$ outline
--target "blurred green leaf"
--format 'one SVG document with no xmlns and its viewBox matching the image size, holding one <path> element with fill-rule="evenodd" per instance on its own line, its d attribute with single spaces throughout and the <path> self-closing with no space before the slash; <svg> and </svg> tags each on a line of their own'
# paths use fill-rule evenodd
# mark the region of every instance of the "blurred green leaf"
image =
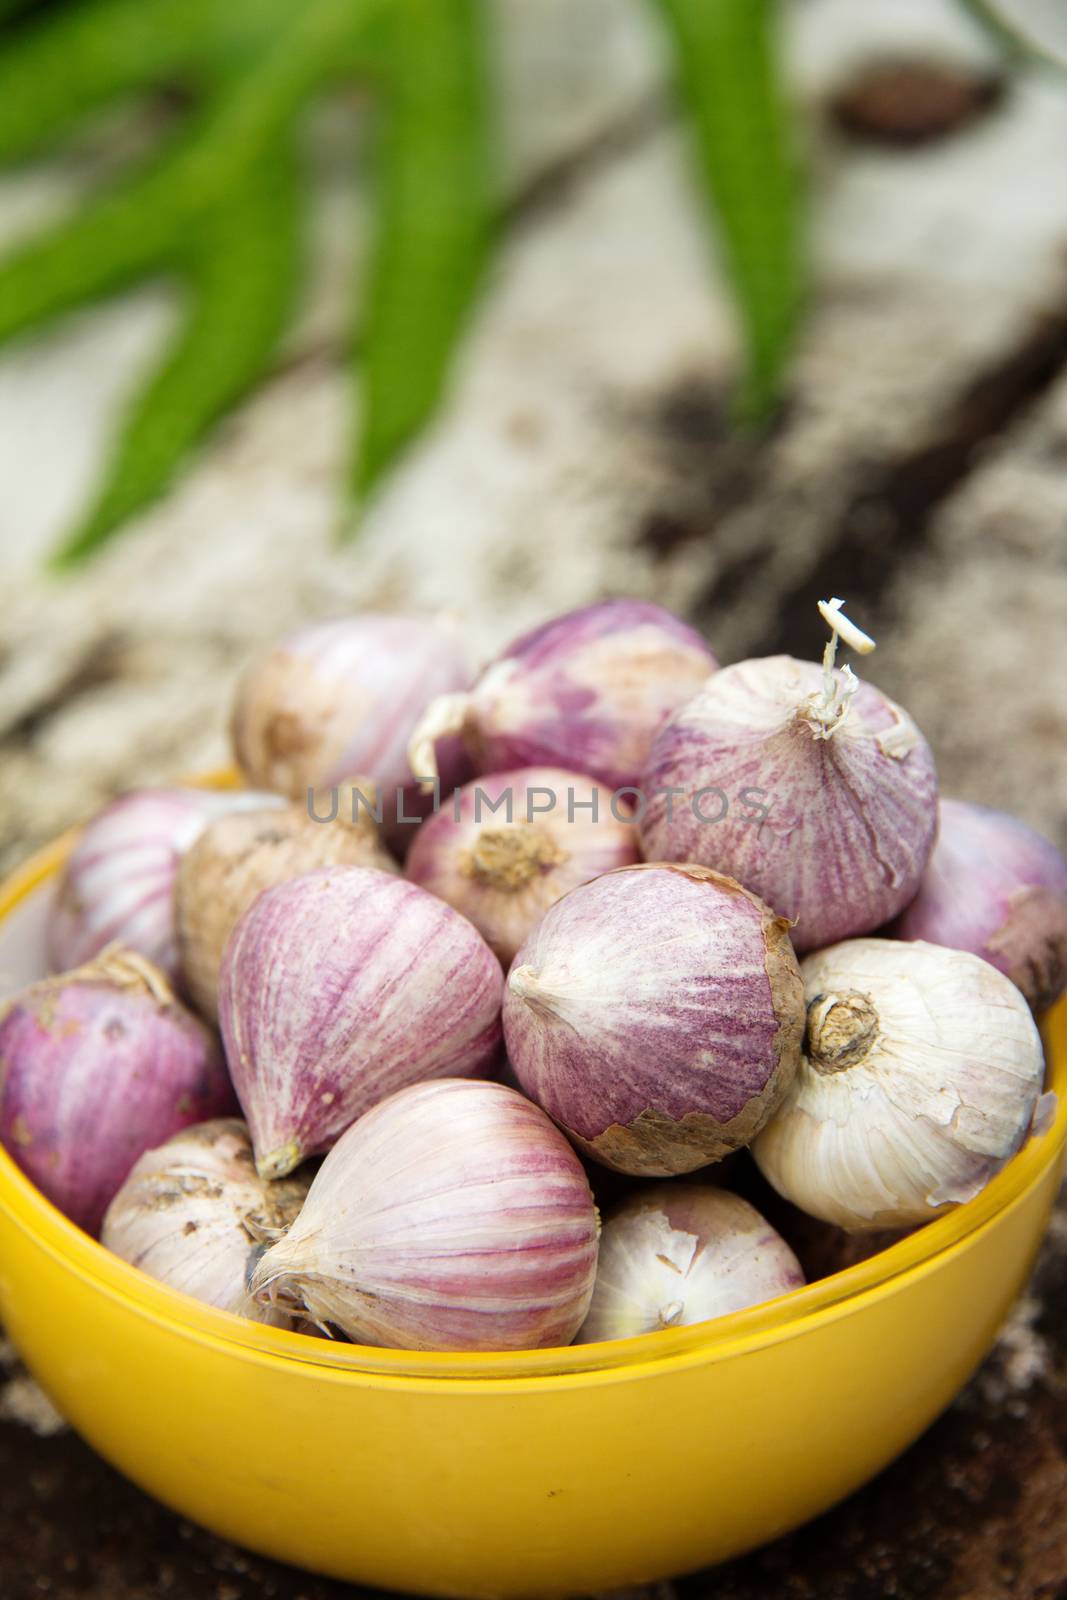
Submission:
<svg viewBox="0 0 1067 1600">
<path fill-rule="evenodd" d="M 0 24 L 6 23 L 10 19 L 14 19 L 31 8 L 34 0 L 0 0 Z"/>
<path fill-rule="evenodd" d="M 257 169 L 232 206 L 219 209 L 212 218 L 209 245 L 191 271 L 192 307 L 185 325 L 160 370 L 130 412 L 106 482 L 87 518 L 56 555 L 56 565 L 66 566 L 92 552 L 115 527 L 165 489 L 185 456 L 211 424 L 241 397 L 262 374 L 287 323 L 299 274 L 301 185 L 292 150 L 286 146 Z"/>
<path fill-rule="evenodd" d="M 654 0 L 673 42 L 677 75 L 693 127 L 699 172 L 718 231 L 746 336 L 747 368 L 738 397 L 738 411 L 745 420 L 761 421 L 770 414 L 778 398 L 794 335 L 802 293 L 801 194 L 790 138 L 790 124 L 778 72 L 775 32 L 777 9 L 772 0 Z"/>
<path fill-rule="evenodd" d="M 381 155 L 381 222 L 368 291 L 360 374 L 366 392 L 354 480 L 365 490 L 432 412 L 488 248 L 492 191 L 483 0 L 229 0 L 90 0 L 26 28 L 0 56 L 0 156 L 19 157 L 53 141 L 94 107 L 174 74 L 194 71 L 208 87 L 202 106 L 163 150 L 67 221 L 16 249 L 0 266 L 0 342 L 154 273 L 180 276 L 190 292 L 191 311 L 181 339 L 131 414 L 97 503 L 56 558 L 64 564 L 99 546 L 124 518 L 163 489 L 192 445 L 263 370 L 284 328 L 295 277 L 299 228 L 292 187 L 271 166 L 309 98 L 338 78 L 371 66 L 386 106 Z"/>
<path fill-rule="evenodd" d="M 298 270 L 299 228 L 292 162 L 300 115 L 311 95 L 360 62 L 363 36 L 387 0 L 306 0 L 290 4 L 283 26 L 277 11 L 272 34 L 251 57 L 246 71 L 221 82 L 181 135 L 134 174 L 86 204 L 78 214 L 18 248 L 0 263 L 0 342 L 155 272 L 178 276 L 187 286 L 190 308 L 187 324 L 162 368 L 132 409 L 95 506 L 55 558 L 66 565 L 99 546 L 124 518 L 166 488 L 187 452 L 223 410 L 241 398 L 263 371 L 285 328 Z M 85 12 L 109 21 L 128 8 L 114 0 L 99 0 Z M 188 0 L 187 15 L 205 18 L 203 0 Z M 181 9 L 176 0 L 160 0 L 161 9 L 176 18 Z M 249 0 L 232 0 L 231 24 Z M 262 0 L 265 19 L 275 0 Z"/>
<path fill-rule="evenodd" d="M 194 122 L 190 131 L 138 174 L 88 205 L 77 215 L 17 249 L 0 264 L 0 341 L 123 286 L 150 271 L 183 266 L 218 251 L 218 215 L 241 205 L 245 185 L 257 190 L 269 173 L 270 153 L 327 70 L 333 73 L 341 47 L 350 42 L 353 20 L 374 10 L 373 0 L 317 0 L 294 14 L 297 20 L 277 33 L 271 49 L 260 56 L 256 66 Z"/>
<path fill-rule="evenodd" d="M 359 353 L 363 372 L 364 418 L 355 468 L 356 491 L 363 495 L 436 409 L 447 374 L 449 359 L 482 272 L 490 242 L 493 198 L 486 54 L 486 7 L 478 0 L 407 0 L 391 9 L 383 45 L 389 71 L 389 91 L 380 157 L 378 234 L 364 312 L 365 337 Z"/>
<path fill-rule="evenodd" d="M 91 4 L 65 6 L 34 19 L 11 38 L 0 56 L 0 160 L 20 159 L 51 146 L 88 114 L 113 100 L 188 76 L 210 78 L 225 64 L 265 45 L 293 11 L 294 0 L 161 0 L 98 0 Z"/>
<path fill-rule="evenodd" d="M 193 107 L 155 153 L 61 222 L 0 260 L 0 342 L 155 274 L 177 279 L 186 290 L 188 318 L 155 376 L 131 408 L 95 504 L 56 559 L 67 563 L 98 547 L 127 517 L 162 491 L 212 422 L 244 395 L 267 366 L 284 332 L 298 282 L 303 228 L 295 164 L 303 113 L 311 100 L 340 80 L 369 75 L 382 101 L 377 234 L 361 323 L 362 424 L 351 477 L 356 493 L 365 495 L 434 411 L 492 241 L 494 202 L 486 0 L 79 0 L 5 25 L 0 40 L 0 160 L 18 160 L 54 145 L 99 107 L 164 86 L 191 89 Z M 673 36 L 706 187 L 715 207 L 747 334 L 749 369 L 741 400 L 746 416 L 763 416 L 778 392 L 799 296 L 798 197 L 773 59 L 770 0 L 656 0 Z M 0 20 L 10 15 L 13 0 L 0 0 Z"/>
</svg>

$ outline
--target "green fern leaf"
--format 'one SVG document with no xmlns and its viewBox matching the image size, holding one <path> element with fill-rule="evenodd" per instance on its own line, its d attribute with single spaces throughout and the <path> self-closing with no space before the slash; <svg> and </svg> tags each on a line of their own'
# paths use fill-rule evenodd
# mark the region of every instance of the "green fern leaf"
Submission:
<svg viewBox="0 0 1067 1600">
<path fill-rule="evenodd" d="M 235 206 L 220 210 L 214 219 L 201 264 L 192 272 L 192 310 L 186 325 L 160 371 L 130 413 L 106 483 L 87 518 L 56 555 L 56 566 L 68 566 L 94 550 L 119 524 L 167 489 L 184 457 L 216 419 L 244 395 L 264 371 L 288 320 L 299 274 L 300 252 L 299 207 L 301 188 L 292 150 L 284 148 L 257 169 L 255 181 L 244 188 Z"/>
<path fill-rule="evenodd" d="M 478 0 L 408 0 L 390 10 L 383 46 L 389 97 L 382 143 L 379 189 L 380 220 L 365 309 L 365 335 L 360 354 L 365 413 L 354 472 L 357 494 L 364 494 L 427 420 L 439 401 L 452 352 L 482 272 L 490 242 L 494 195 L 486 63 L 486 6 Z"/>
<path fill-rule="evenodd" d="M 673 41 L 678 77 L 693 127 L 700 172 L 709 205 L 716 217 L 723 250 L 746 334 L 747 369 L 738 398 L 738 410 L 745 420 L 765 420 L 777 400 L 796 325 L 802 289 L 799 182 L 790 146 L 788 120 L 777 73 L 774 40 L 775 6 L 772 0 L 655 0 Z"/>
</svg>

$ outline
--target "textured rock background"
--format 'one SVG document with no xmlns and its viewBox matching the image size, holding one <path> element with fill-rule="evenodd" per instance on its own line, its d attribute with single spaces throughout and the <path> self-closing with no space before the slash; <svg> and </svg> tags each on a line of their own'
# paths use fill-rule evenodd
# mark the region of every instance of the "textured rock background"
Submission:
<svg viewBox="0 0 1067 1600">
<path fill-rule="evenodd" d="M 359 99 L 326 108 L 308 132 L 316 195 L 316 267 L 304 314 L 267 384 L 194 461 L 176 491 L 85 571 L 60 584 L 41 575 L 40 560 L 86 492 L 127 397 L 181 307 L 162 285 L 80 316 L 0 359 L 0 864 L 10 864 L 123 785 L 221 763 L 230 684 L 248 654 L 297 620 L 362 605 L 453 609 L 465 615 L 477 655 L 544 615 L 610 591 L 650 595 L 699 619 L 723 657 L 822 647 L 813 599 L 837 592 L 881 643 L 867 674 L 908 706 L 934 742 L 946 791 L 1011 807 L 1067 845 L 1067 164 L 1067 81 L 1040 72 L 1008 81 L 952 0 L 797 0 L 789 13 L 789 53 L 813 186 L 814 291 L 787 406 L 764 439 L 738 438 L 725 421 L 736 337 L 714 250 L 690 197 L 684 141 L 667 98 L 658 41 L 638 0 L 497 0 L 509 195 L 506 239 L 459 368 L 449 409 L 366 514 L 357 542 L 336 545 L 344 439 L 353 419 L 340 353 L 347 282 L 358 273 L 368 217 L 349 176 L 362 157 Z M 1057 1219 L 1033 1287 L 988 1365 L 954 1409 L 901 1463 L 845 1507 L 764 1553 L 674 1587 L 681 1596 L 1061 1600 L 1067 1595 L 1067 1213 Z M 184 1526 L 113 1476 L 61 1424 L 15 1365 L 0 1400 L 0 1590 L 7 1596 L 327 1598 L 342 1589 L 275 1569 Z M 144 118 L 94 128 L 68 157 L 0 180 L 0 244 L 60 213 L 152 130 Z"/>
</svg>

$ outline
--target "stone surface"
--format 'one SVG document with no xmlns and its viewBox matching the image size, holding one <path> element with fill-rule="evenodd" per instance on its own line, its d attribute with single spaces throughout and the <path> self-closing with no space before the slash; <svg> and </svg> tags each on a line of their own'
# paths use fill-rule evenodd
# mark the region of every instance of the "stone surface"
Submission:
<svg viewBox="0 0 1067 1600">
<path fill-rule="evenodd" d="M 646 9 L 635 0 L 499 0 L 509 228 L 459 366 L 449 408 L 364 515 L 358 540 L 338 547 L 339 487 L 352 407 L 340 353 L 347 282 L 359 272 L 369 215 L 347 176 L 361 155 L 361 110 L 355 101 L 327 108 L 312 131 L 316 183 L 315 268 L 303 315 L 267 383 L 190 464 L 177 488 L 87 569 L 62 583 L 41 576 L 40 561 L 87 491 L 127 398 L 181 309 L 156 287 L 80 316 L 0 357 L 0 864 L 9 865 L 122 786 L 222 762 L 229 686 L 248 654 L 300 619 L 366 605 L 460 610 L 479 656 L 543 615 L 611 591 L 652 596 L 699 619 L 722 657 L 821 648 L 813 600 L 837 592 L 880 645 L 864 672 L 908 706 L 933 742 L 946 791 L 1013 808 L 1067 846 L 1067 165 L 1067 87 L 1051 74 L 1015 77 L 917 146 L 847 133 L 834 109 L 885 66 L 981 85 L 996 68 L 987 43 L 950 0 L 798 0 L 788 13 L 791 68 L 811 176 L 814 286 L 786 406 L 764 437 L 741 437 L 727 423 L 737 337 L 713 242 L 692 203 L 684 139 L 663 96 L 664 65 Z M 1065 1600 L 1067 1587 L 1067 1214 L 1058 1214 L 1033 1285 L 990 1361 L 951 1412 L 897 1465 L 845 1506 L 766 1551 L 661 1591 L 726 1600 Z M 54 1599 L 325 1600 L 354 1592 L 265 1564 L 186 1526 L 116 1477 L 63 1427 L 31 1381 L 12 1365 L 0 1396 L 0 1594 Z M 0 183 L 0 238 L 10 240 L 60 213 L 153 129 L 126 122 L 94 131 L 68 156 Z"/>
</svg>

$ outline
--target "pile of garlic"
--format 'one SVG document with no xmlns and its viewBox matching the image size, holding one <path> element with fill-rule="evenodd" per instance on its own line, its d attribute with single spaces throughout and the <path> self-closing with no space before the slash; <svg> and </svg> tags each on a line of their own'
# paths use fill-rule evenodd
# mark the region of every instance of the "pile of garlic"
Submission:
<svg viewBox="0 0 1067 1600">
<path fill-rule="evenodd" d="M 832 599 L 819 605 L 831 635 L 820 664 L 776 656 L 723 667 L 690 626 L 650 603 L 620 599 L 582 608 L 522 636 L 473 679 L 454 624 L 371 615 L 305 627 L 251 665 L 239 685 L 232 732 L 248 790 L 142 790 L 116 800 L 86 826 L 57 891 L 48 935 L 53 971 L 0 1011 L 0 1141 L 54 1204 L 134 1266 L 216 1308 L 302 1332 L 419 1349 L 512 1350 L 625 1337 L 704 1321 L 786 1294 L 972 1199 L 1050 1115 L 1034 1013 L 1067 988 L 1067 861 L 1022 822 L 939 796 L 931 751 L 907 712 L 835 660 L 840 643 L 865 656 L 874 646 Z"/>
</svg>

